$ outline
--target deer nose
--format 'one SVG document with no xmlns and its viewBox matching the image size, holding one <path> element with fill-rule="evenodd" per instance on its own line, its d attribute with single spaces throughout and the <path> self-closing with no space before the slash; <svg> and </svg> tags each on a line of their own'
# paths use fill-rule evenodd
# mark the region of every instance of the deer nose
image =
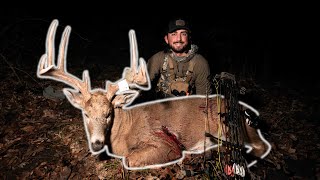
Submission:
<svg viewBox="0 0 320 180">
<path fill-rule="evenodd" d="M 188 94 L 184 91 L 181 91 L 180 94 L 180 96 L 186 96 Z"/>
<path fill-rule="evenodd" d="M 172 94 L 176 96 L 180 96 L 178 95 L 180 94 L 178 90 L 174 89 L 173 91 L 172 89 Z"/>
<path fill-rule="evenodd" d="M 99 140 L 96 141 L 92 143 L 92 148 L 94 151 L 98 151 L 102 149 L 104 146 L 104 142 L 103 142 Z"/>
</svg>

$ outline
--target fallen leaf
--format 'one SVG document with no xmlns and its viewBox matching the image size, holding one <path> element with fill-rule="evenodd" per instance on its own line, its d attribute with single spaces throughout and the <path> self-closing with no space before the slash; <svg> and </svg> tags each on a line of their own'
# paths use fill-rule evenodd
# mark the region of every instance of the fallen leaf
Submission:
<svg viewBox="0 0 320 180">
<path fill-rule="evenodd" d="M 288 153 L 292 154 L 296 152 L 296 149 L 290 148 L 288 149 Z"/>
<path fill-rule="evenodd" d="M 34 130 L 34 126 L 29 125 L 27 126 L 26 126 L 22 128 L 21 129 L 26 132 L 29 133 L 33 131 Z"/>
</svg>

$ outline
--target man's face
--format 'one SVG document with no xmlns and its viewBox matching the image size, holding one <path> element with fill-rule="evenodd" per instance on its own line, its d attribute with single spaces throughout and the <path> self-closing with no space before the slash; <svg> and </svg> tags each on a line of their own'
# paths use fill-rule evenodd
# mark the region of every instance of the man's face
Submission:
<svg viewBox="0 0 320 180">
<path fill-rule="evenodd" d="M 166 43 L 169 45 L 173 52 L 178 53 L 184 53 L 187 49 L 187 48 L 189 41 L 189 35 L 187 30 L 181 29 L 180 29 L 166 35 L 164 39 L 165 39 Z"/>
</svg>

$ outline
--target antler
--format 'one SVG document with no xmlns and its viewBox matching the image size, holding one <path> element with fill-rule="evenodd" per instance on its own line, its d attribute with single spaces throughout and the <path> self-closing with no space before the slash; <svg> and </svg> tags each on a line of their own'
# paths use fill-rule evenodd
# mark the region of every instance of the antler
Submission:
<svg viewBox="0 0 320 180">
<path fill-rule="evenodd" d="M 139 59 L 138 48 L 135 32 L 134 30 L 130 30 L 129 32 L 130 50 L 130 59 L 131 67 L 129 68 L 125 68 L 124 71 L 123 77 L 125 77 L 125 78 L 129 84 L 130 87 L 136 87 L 140 89 L 147 90 L 151 89 L 150 88 L 150 81 L 147 70 L 147 67 L 144 59 L 142 58 Z M 147 87 L 144 86 L 148 85 L 147 86 Z"/>
<path fill-rule="evenodd" d="M 89 99 L 90 97 L 89 89 L 90 85 L 90 81 L 88 71 L 85 70 L 83 73 L 83 79 L 82 81 L 78 78 L 67 72 L 66 67 L 66 61 L 67 49 L 71 28 L 69 25 L 64 30 L 63 34 L 61 38 L 60 47 L 59 49 L 57 65 L 55 65 L 55 45 L 54 41 L 58 24 L 58 20 L 53 20 L 50 26 L 47 34 L 46 45 L 46 53 L 42 55 L 39 62 L 37 72 L 38 77 L 51 79 L 63 82 L 71 86 L 75 89 L 80 91 L 84 98 L 85 99 Z"/>
<path fill-rule="evenodd" d="M 115 95 L 118 90 L 120 90 L 120 94 L 117 95 L 113 101 L 116 107 L 121 107 L 124 105 L 128 105 L 136 98 L 139 93 L 135 88 L 142 90 L 149 90 L 151 87 L 150 79 L 147 71 L 147 67 L 144 59 L 142 58 L 139 59 L 137 43 L 135 32 L 134 30 L 129 30 L 130 52 L 130 60 L 131 64 L 130 67 L 126 67 L 123 72 L 122 79 L 115 84 L 107 82 L 107 95 L 110 100 Z"/>
</svg>

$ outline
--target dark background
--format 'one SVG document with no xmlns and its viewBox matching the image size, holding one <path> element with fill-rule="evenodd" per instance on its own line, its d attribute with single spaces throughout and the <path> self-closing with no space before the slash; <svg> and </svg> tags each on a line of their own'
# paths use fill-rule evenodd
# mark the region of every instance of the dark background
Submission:
<svg viewBox="0 0 320 180">
<path fill-rule="evenodd" d="M 242 9 L 231 9 L 194 16 L 188 15 L 181 15 L 188 19 L 192 27 L 193 42 L 200 47 L 200 53 L 206 57 L 210 65 L 212 74 L 216 74 L 225 71 L 235 74 L 237 78 L 251 78 L 263 85 L 271 85 L 275 83 L 280 83 L 302 89 L 319 89 L 319 82 L 317 76 L 317 68 L 313 58 L 308 57 L 309 53 L 304 52 L 308 45 L 305 40 L 312 40 L 310 34 L 313 30 L 307 21 L 308 17 L 301 9 L 290 12 L 280 8 L 276 9 L 265 9 L 261 7 Z M 147 60 L 151 55 L 164 48 L 163 32 L 169 20 L 178 14 L 165 13 L 165 9 L 160 13 L 143 13 L 130 15 L 130 13 L 124 10 L 117 13 L 111 13 L 109 9 L 80 9 L 54 8 L 50 10 L 46 8 L 5 8 L 1 9 L 0 30 L 0 53 L 9 61 L 17 65 L 35 68 L 41 55 L 45 52 L 45 40 L 48 27 L 53 19 L 59 19 L 60 25 L 56 38 L 58 44 L 63 28 L 67 25 L 71 25 L 72 30 L 68 53 L 68 69 L 80 64 L 86 69 L 90 69 L 93 65 L 101 67 L 117 64 L 121 68 L 129 65 L 129 46 L 128 31 L 132 29 L 136 30 L 140 56 Z"/>
</svg>

